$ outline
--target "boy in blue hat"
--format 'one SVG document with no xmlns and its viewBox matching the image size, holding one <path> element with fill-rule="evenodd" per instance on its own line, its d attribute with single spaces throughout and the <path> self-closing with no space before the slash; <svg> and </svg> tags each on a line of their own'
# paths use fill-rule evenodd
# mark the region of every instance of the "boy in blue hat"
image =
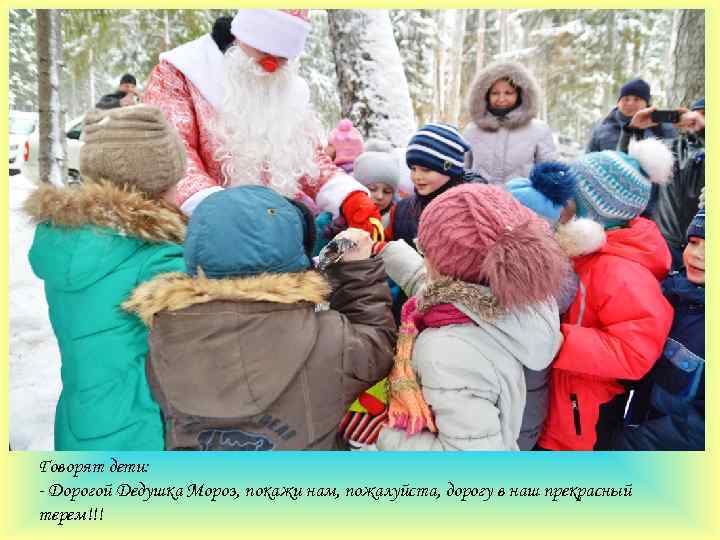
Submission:
<svg viewBox="0 0 720 540">
<path fill-rule="evenodd" d="M 683 252 L 684 270 L 672 272 L 662 283 L 663 294 L 672 305 L 675 313 L 671 330 L 662 355 L 653 368 L 639 383 L 632 400 L 624 429 L 615 437 L 614 448 L 620 450 L 704 450 L 704 423 L 705 417 L 704 396 L 705 316 L 705 265 L 704 254 L 705 232 L 705 209 L 701 208 L 687 230 L 687 245 Z"/>
<path fill-rule="evenodd" d="M 372 244 L 368 233 L 354 228 L 339 233 L 355 244 L 338 263 L 328 267 L 324 276 L 311 268 L 311 253 L 314 243 L 314 224 L 309 210 L 265 187 L 248 186 L 219 191 L 207 197 L 195 210 L 189 223 L 185 247 L 186 273 L 164 274 L 138 288 L 124 307 L 138 315 L 151 329 L 147 374 L 151 389 L 165 415 L 165 449 L 226 450 L 330 450 L 341 446 L 335 434 L 345 411 L 355 397 L 386 376 L 391 367 L 396 332 L 390 309 L 390 295 L 381 258 L 370 257 Z M 316 307 L 328 301 L 330 309 L 321 310 Z"/>
</svg>

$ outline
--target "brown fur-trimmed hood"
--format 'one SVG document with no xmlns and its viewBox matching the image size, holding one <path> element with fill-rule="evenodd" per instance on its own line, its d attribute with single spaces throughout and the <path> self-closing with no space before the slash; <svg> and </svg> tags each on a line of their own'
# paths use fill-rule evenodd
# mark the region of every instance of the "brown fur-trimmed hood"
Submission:
<svg viewBox="0 0 720 540">
<path fill-rule="evenodd" d="M 471 118 L 478 128 L 485 131 L 496 131 L 503 127 L 514 129 L 528 124 L 537 116 L 541 94 L 537 81 L 525 67 L 515 62 L 499 62 L 488 66 L 476 74 L 468 99 L 468 107 Z M 488 112 L 487 107 L 486 95 L 494 83 L 501 78 L 510 78 L 521 90 L 522 104 L 501 119 Z"/>
<path fill-rule="evenodd" d="M 137 287 L 123 306 L 126 311 L 136 314 L 147 326 L 151 326 L 154 315 L 164 310 L 178 311 L 194 305 L 218 301 L 245 302 L 272 302 L 286 304 L 305 302 L 319 304 L 325 301 L 331 291 L 330 284 L 316 271 L 307 271 L 302 273 L 266 274 L 243 278 L 210 279 L 200 273 L 196 278 L 183 273 L 169 273 L 161 275 Z"/>
<path fill-rule="evenodd" d="M 70 228 L 78 228 L 89 225 L 112 229 L 124 235 L 138 238 L 149 243 L 172 243 L 183 244 L 185 237 L 187 219 L 179 210 L 160 200 L 152 199 L 141 192 L 106 182 L 86 182 L 79 186 L 59 187 L 48 184 L 42 185 L 30 195 L 24 204 L 24 210 L 36 223 L 47 222 L 54 226 Z"/>
</svg>

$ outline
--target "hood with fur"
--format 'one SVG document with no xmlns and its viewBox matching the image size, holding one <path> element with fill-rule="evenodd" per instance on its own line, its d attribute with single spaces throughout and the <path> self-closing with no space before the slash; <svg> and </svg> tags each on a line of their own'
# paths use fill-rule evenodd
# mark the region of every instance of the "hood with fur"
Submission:
<svg viewBox="0 0 720 540">
<path fill-rule="evenodd" d="M 538 83 L 531 73 L 521 64 L 514 62 L 502 62 L 492 64 L 477 73 L 471 86 L 471 90 L 468 98 L 468 106 L 471 118 L 478 128 L 487 131 L 496 131 L 502 127 L 509 129 L 514 129 L 528 124 L 537 116 L 541 94 Z M 494 83 L 501 78 L 509 78 L 520 88 L 522 102 L 520 106 L 509 113 L 502 119 L 493 115 L 487 110 L 488 104 L 486 98 L 488 92 Z"/>
<path fill-rule="evenodd" d="M 271 302 L 281 304 L 292 304 L 302 302 L 319 304 L 325 301 L 330 292 L 330 286 L 320 274 L 314 271 L 308 271 L 299 273 L 263 274 L 254 277 L 214 279 L 207 278 L 201 271 L 197 276 L 193 277 L 183 273 L 166 273 L 138 286 L 130 297 L 122 306 L 125 310 L 136 314 L 147 326 L 151 326 L 153 317 L 162 311 L 178 311 L 196 305 L 205 304 L 216 301 L 237 302 Z"/>
<path fill-rule="evenodd" d="M 179 210 L 160 200 L 150 198 L 139 191 L 115 185 L 109 182 L 88 182 L 76 187 L 59 187 L 48 184 L 42 185 L 30 195 L 24 204 L 24 210 L 35 223 L 48 222 L 51 226 L 71 229 L 92 226 L 111 229 L 123 235 L 137 238 L 143 241 L 153 243 L 183 243 L 185 236 L 187 219 Z"/>
<path fill-rule="evenodd" d="M 134 313 L 152 328 L 149 339 L 153 371 L 169 404 L 184 415 L 212 418 L 249 418 L 264 412 L 283 395 L 293 394 L 297 397 L 300 386 L 291 382 L 296 380 L 302 367 L 319 354 L 316 350 L 321 323 L 316 314 L 316 304 L 326 298 L 330 288 L 324 278 L 315 271 L 301 273 L 267 274 L 242 278 L 211 279 L 199 274 L 193 278 L 183 273 L 167 273 L 140 285 L 123 305 L 124 310 Z M 305 412 L 292 412 L 299 418 L 305 418 Z"/>
<path fill-rule="evenodd" d="M 24 204 L 24 210 L 37 225 L 29 260 L 35 274 L 56 289 L 66 291 L 82 290 L 110 274 L 136 254 L 153 246 L 182 244 L 185 236 L 186 218 L 179 210 L 162 201 L 148 198 L 146 194 L 107 183 L 87 183 L 76 187 L 57 187 L 45 184 L 31 194 Z"/>
</svg>

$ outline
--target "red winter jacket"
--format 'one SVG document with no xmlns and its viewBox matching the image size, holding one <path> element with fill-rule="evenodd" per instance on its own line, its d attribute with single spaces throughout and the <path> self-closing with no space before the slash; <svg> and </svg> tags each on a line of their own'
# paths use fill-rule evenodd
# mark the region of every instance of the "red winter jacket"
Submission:
<svg viewBox="0 0 720 540">
<path fill-rule="evenodd" d="M 644 218 L 635 218 L 627 228 L 607 231 L 607 241 L 598 251 L 572 259 L 581 283 L 575 300 L 563 318 L 561 328 L 565 341 L 552 366 L 550 385 L 550 403 L 544 431 L 538 443 L 543 448 L 554 450 L 588 450 L 605 448 L 607 437 L 623 418 L 625 389 L 620 380 L 638 380 L 649 371 L 661 353 L 672 323 L 673 309 L 663 296 L 659 283 L 667 274 L 671 263 L 669 250 L 655 223 Z"/>
</svg>

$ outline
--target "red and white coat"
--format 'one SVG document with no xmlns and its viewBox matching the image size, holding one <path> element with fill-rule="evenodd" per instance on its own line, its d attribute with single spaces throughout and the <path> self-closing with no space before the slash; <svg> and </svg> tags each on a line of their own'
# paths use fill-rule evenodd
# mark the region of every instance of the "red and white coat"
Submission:
<svg viewBox="0 0 720 540">
<path fill-rule="evenodd" d="M 219 143 L 212 132 L 211 121 L 223 98 L 223 55 L 209 34 L 160 55 L 160 63 L 153 69 L 143 95 L 143 102 L 159 107 L 178 130 L 187 150 L 188 164 L 187 173 L 177 186 L 177 202 L 186 213 L 190 213 L 194 208 L 208 193 L 228 186 L 227 180 L 223 178 L 220 163 L 213 157 Z M 305 178 L 299 179 L 302 192 L 313 200 L 320 210 L 333 212 L 334 217 L 338 215 L 343 201 L 352 193 L 359 191 L 367 193 L 367 189 L 335 166 L 319 145 L 314 156 L 320 172 L 318 178 Z"/>
</svg>

